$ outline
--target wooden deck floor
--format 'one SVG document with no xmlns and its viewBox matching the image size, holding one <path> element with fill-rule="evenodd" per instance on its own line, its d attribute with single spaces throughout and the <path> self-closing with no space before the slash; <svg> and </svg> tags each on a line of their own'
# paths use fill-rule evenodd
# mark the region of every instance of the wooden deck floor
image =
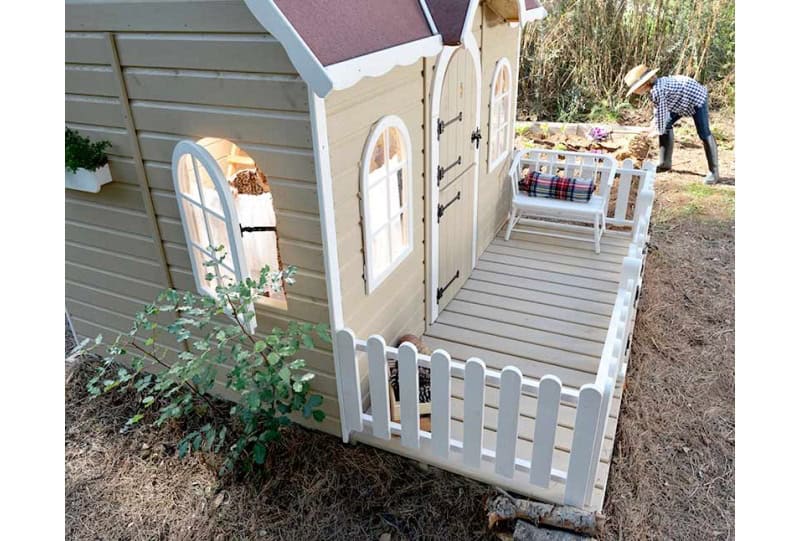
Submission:
<svg viewBox="0 0 800 541">
<path fill-rule="evenodd" d="M 595 254 L 591 244 L 516 232 L 508 242 L 499 235 L 481 256 L 469 279 L 424 336 L 424 340 L 432 349 L 443 348 L 455 359 L 463 361 L 471 357 L 479 357 L 490 367 L 500 370 L 507 365 L 517 366 L 526 377 L 538 379 L 549 374 L 560 378 L 563 385 L 575 388 L 594 381 L 614 302 L 623 260 L 627 252 L 628 240 L 607 235 L 603 238 L 601 254 Z M 621 386 L 618 385 L 602 451 L 592 504 L 597 509 L 602 508 L 621 396 Z M 575 416 L 575 408 L 563 404 L 560 408 L 553 467 L 567 470 Z M 527 395 L 522 401 L 517 456 L 530 456 L 535 423 L 536 399 Z M 488 388 L 484 416 L 484 439 L 493 444 L 497 427 L 499 389 Z M 452 429 L 455 437 L 460 437 L 463 418 L 463 381 L 455 380 L 452 387 Z"/>
</svg>

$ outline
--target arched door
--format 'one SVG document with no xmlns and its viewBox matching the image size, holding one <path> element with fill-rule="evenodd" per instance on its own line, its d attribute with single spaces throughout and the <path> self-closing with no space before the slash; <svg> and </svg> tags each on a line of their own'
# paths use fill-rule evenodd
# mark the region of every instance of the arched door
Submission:
<svg viewBox="0 0 800 541">
<path fill-rule="evenodd" d="M 438 208 L 434 210 L 434 217 L 438 223 L 438 279 L 436 298 L 438 312 L 445 307 L 468 278 L 472 265 L 472 247 L 474 232 L 474 186 L 477 163 L 476 141 L 473 136 L 478 124 L 476 117 L 477 81 L 473 59 L 467 50 L 460 48 L 452 56 L 446 70 L 443 84 L 438 118 L 434 126 L 439 147 L 438 164 L 435 171 L 438 188 Z"/>
</svg>

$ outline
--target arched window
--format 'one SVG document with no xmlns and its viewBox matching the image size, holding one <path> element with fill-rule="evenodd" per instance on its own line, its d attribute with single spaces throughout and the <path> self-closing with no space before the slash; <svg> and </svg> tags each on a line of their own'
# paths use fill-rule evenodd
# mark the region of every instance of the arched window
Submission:
<svg viewBox="0 0 800 541">
<path fill-rule="evenodd" d="M 511 77 L 511 67 L 507 58 L 501 58 L 497 63 L 492 80 L 490 108 L 489 160 L 489 171 L 495 169 L 509 153 L 511 146 L 512 100 Z"/>
<path fill-rule="evenodd" d="M 362 159 L 361 189 L 367 292 L 372 292 L 400 263 L 412 250 L 411 186 L 412 171 L 410 139 L 407 128 L 398 116 L 388 116 L 381 119 L 373 128 L 366 143 Z"/>
<path fill-rule="evenodd" d="M 268 181 L 250 156 L 230 141 L 216 138 L 205 138 L 196 142 L 187 140 L 179 142 L 174 149 L 172 163 L 174 185 L 193 272 L 198 291 L 208 295 L 214 295 L 216 286 L 224 276 L 239 281 L 249 277 L 257 279 L 262 268 L 267 264 L 272 271 L 281 268 L 277 240 L 276 219 Z M 258 301 L 286 310 L 285 294 L 282 290 L 269 292 L 269 296 Z M 203 264 L 214 258 L 208 246 L 221 247 L 225 257 L 218 265 L 208 267 Z M 205 277 L 213 273 L 216 277 L 210 281 Z"/>
</svg>

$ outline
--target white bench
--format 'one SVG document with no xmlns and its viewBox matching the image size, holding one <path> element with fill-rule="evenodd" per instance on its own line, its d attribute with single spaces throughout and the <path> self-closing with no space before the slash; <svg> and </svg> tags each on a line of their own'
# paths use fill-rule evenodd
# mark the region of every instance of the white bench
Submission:
<svg viewBox="0 0 800 541">
<path fill-rule="evenodd" d="M 616 161 L 611 155 L 594 153 L 572 152 L 537 148 L 517 152 L 509 172 L 512 189 L 511 213 L 504 239 L 509 240 L 512 231 L 544 235 L 575 240 L 594 242 L 595 253 L 600 253 L 600 240 L 605 230 L 610 188 L 616 173 Z M 563 171 L 565 176 L 573 178 L 594 179 L 595 191 L 588 202 L 578 202 L 530 196 L 519 191 L 518 184 L 524 169 L 534 170 L 547 174 L 555 175 Z M 567 231 L 592 229 L 592 237 L 568 234 Z M 538 225 L 552 229 L 552 231 L 543 231 L 541 227 L 535 230 L 518 227 L 518 225 Z M 564 222 L 577 222 L 584 225 L 572 225 Z"/>
</svg>

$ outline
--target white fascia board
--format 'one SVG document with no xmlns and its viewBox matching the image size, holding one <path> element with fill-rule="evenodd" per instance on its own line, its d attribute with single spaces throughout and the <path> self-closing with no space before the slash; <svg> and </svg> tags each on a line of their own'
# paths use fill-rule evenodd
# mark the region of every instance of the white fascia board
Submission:
<svg viewBox="0 0 800 541">
<path fill-rule="evenodd" d="M 419 0 L 420 5 L 423 12 L 425 16 L 432 33 L 433 35 L 440 34 L 435 24 L 435 22 L 430 12 L 429 7 L 427 4 L 427 0 Z"/>
<path fill-rule="evenodd" d="M 421 58 L 437 55 L 443 48 L 441 36 L 439 34 L 354 58 L 330 65 L 325 68 L 335 90 L 339 90 L 352 86 L 364 77 L 377 77 L 383 75 L 397 66 L 406 66 L 414 63 Z"/>
<path fill-rule="evenodd" d="M 547 16 L 547 11 L 544 7 L 541 7 L 523 12 L 523 16 L 521 22 L 523 24 L 537 20 L 541 20 Z"/>
<path fill-rule="evenodd" d="M 283 45 L 293 65 L 301 77 L 318 96 L 325 97 L 335 86 L 328 72 L 281 11 L 272 0 L 244 0 L 246 5 L 259 23 Z"/>
</svg>

